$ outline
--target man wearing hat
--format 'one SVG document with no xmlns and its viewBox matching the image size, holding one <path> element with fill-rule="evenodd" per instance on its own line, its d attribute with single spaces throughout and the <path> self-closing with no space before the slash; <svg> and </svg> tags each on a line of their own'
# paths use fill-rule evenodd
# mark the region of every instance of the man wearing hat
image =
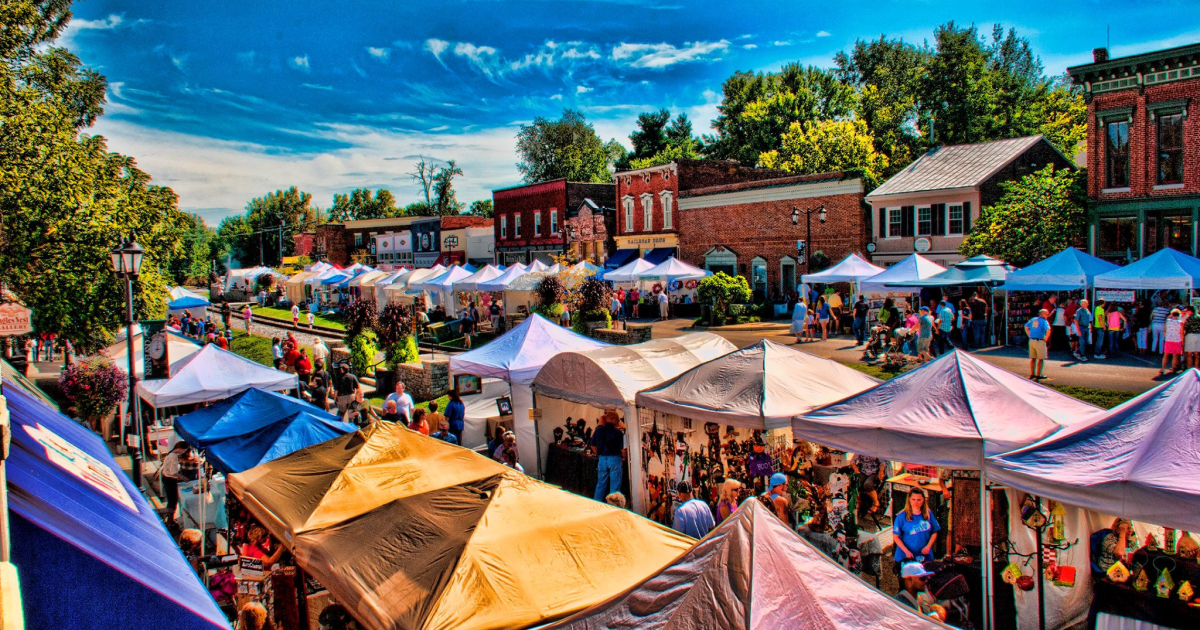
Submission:
<svg viewBox="0 0 1200 630">
<path fill-rule="evenodd" d="M 788 480 L 786 474 L 780 472 L 776 472 L 770 476 L 768 493 L 765 495 L 774 509 L 777 516 L 786 523 L 791 524 L 790 520 L 789 509 L 790 502 L 787 490 L 787 484 Z"/>
<path fill-rule="evenodd" d="M 920 562 L 913 561 L 905 563 L 902 567 L 900 573 L 901 589 L 895 598 L 901 603 L 917 611 L 922 612 L 922 603 L 935 601 L 932 595 L 927 592 L 927 579 L 934 574 L 926 570 Z"/>
<path fill-rule="evenodd" d="M 918 361 L 927 361 L 931 359 L 931 345 L 935 323 L 928 306 L 921 306 L 918 321 L 917 356 Z"/>
<path fill-rule="evenodd" d="M 1042 372 L 1047 353 L 1048 339 L 1050 332 L 1050 325 L 1047 319 L 1049 311 L 1044 308 L 1039 311 L 1038 315 L 1030 319 L 1024 326 L 1028 337 L 1030 364 L 1030 380 L 1036 380 L 1043 378 Z"/>
<path fill-rule="evenodd" d="M 698 539 L 703 537 L 712 530 L 715 525 L 715 521 L 710 508 L 707 503 L 694 498 L 690 484 L 686 481 L 680 481 L 676 487 L 677 505 L 674 515 L 672 527 L 679 532 Z"/>
<path fill-rule="evenodd" d="M 626 455 L 624 443 L 625 435 L 618 426 L 620 419 L 614 410 L 606 410 L 600 424 L 592 435 L 589 446 L 598 457 L 598 476 L 594 496 L 595 501 L 605 501 L 605 497 L 614 492 L 620 492 L 623 478 L 623 461 Z"/>
</svg>

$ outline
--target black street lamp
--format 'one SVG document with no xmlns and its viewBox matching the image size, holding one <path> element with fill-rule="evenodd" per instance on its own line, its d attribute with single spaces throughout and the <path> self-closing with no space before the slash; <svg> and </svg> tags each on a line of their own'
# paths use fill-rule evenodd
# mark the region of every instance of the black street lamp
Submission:
<svg viewBox="0 0 1200 630">
<path fill-rule="evenodd" d="M 806 239 L 804 243 L 804 248 L 798 248 L 798 262 L 808 265 L 807 258 L 807 251 L 811 246 L 811 215 L 815 212 L 818 216 L 819 222 L 823 224 L 827 221 L 827 211 L 823 204 L 820 207 L 803 210 L 794 206 L 791 215 L 793 226 L 797 226 L 801 215 L 805 215 L 806 225 Z"/>
<path fill-rule="evenodd" d="M 133 306 L 133 284 L 140 272 L 144 251 L 132 238 L 110 252 L 114 272 L 118 279 L 124 280 L 126 305 L 123 322 L 126 326 L 128 362 L 129 390 L 127 398 L 130 411 L 133 415 L 133 424 L 138 437 L 131 447 L 131 474 L 134 485 L 140 488 L 142 483 L 142 444 L 144 439 L 140 406 L 137 401 L 136 388 L 137 383 L 133 334 L 133 325 L 135 321 Z"/>
</svg>

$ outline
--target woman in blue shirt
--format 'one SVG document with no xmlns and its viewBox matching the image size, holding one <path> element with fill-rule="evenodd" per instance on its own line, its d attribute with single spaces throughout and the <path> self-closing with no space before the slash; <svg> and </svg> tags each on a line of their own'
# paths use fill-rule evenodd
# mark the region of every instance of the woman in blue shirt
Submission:
<svg viewBox="0 0 1200 630">
<path fill-rule="evenodd" d="M 465 406 L 457 390 L 451 390 L 449 394 L 450 401 L 447 403 L 445 416 L 449 424 L 449 431 L 456 439 L 458 444 L 462 446 L 462 434 L 465 428 Z"/>
<path fill-rule="evenodd" d="M 824 296 L 818 298 L 816 309 L 822 334 L 822 341 L 827 340 L 828 328 L 831 316 L 831 308 Z"/>
<path fill-rule="evenodd" d="M 894 517 L 893 536 L 895 544 L 895 569 L 898 575 L 901 565 L 905 562 L 915 560 L 923 562 L 933 559 L 933 547 L 936 541 L 940 526 L 936 518 L 929 509 L 924 492 L 919 488 L 914 487 L 910 491 L 905 509 Z"/>
</svg>

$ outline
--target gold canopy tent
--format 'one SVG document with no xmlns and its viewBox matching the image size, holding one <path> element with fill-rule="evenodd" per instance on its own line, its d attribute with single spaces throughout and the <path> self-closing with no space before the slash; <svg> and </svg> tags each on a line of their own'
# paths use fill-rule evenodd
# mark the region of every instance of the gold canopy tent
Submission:
<svg viewBox="0 0 1200 630">
<path fill-rule="evenodd" d="M 410 629 L 414 630 L 526 628 L 556 620 L 616 595 L 667 565 L 690 547 L 693 540 L 634 514 L 554 488 L 474 453 L 387 423 L 377 423 L 367 429 L 319 444 L 229 477 L 230 491 L 294 553 L 298 563 L 327 587 L 333 597 L 370 630 Z"/>
</svg>

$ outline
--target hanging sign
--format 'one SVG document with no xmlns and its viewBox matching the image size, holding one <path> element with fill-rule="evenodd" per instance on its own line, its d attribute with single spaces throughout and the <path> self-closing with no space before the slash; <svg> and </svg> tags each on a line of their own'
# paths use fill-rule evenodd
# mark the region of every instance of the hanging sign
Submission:
<svg viewBox="0 0 1200 630">
<path fill-rule="evenodd" d="M 0 337 L 13 336 L 25 334 L 32 332 L 32 311 L 16 303 L 5 303 L 0 305 Z"/>
<path fill-rule="evenodd" d="M 917 238 L 914 242 L 914 250 L 918 253 L 923 253 L 928 252 L 931 248 L 931 243 L 930 239 L 922 237 L 923 238 Z"/>
<path fill-rule="evenodd" d="M 1117 302 L 1118 303 L 1130 303 L 1134 301 L 1135 297 L 1135 290 L 1127 289 L 1105 289 L 1097 288 L 1095 292 L 1095 296 L 1097 300 L 1103 300 L 1107 303 Z"/>
</svg>

